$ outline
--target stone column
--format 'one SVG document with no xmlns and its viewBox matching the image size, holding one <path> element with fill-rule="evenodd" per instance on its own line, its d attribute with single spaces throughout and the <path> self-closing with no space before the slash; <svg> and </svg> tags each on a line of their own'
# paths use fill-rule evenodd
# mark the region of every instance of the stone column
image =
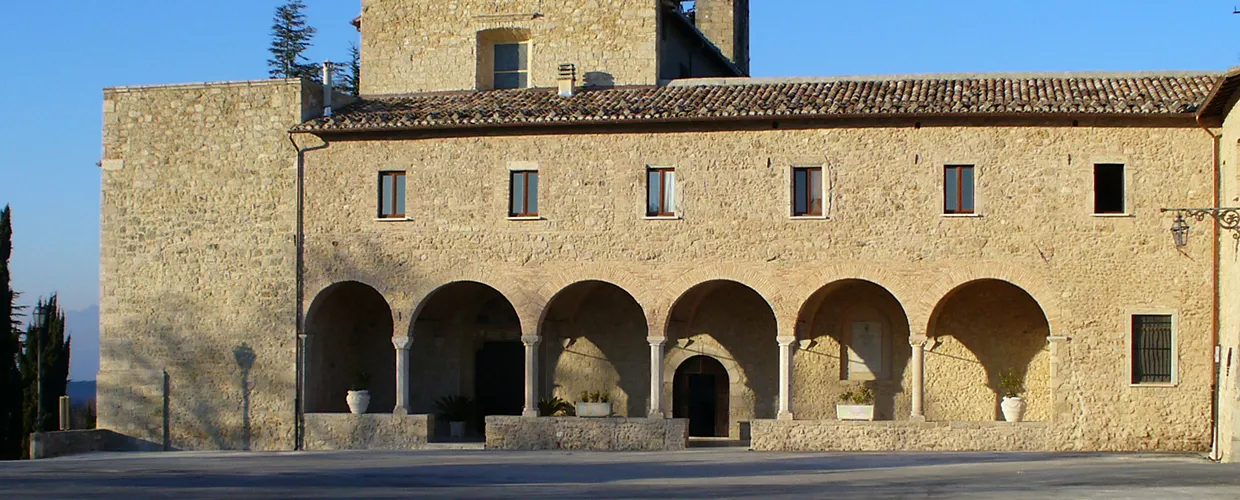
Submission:
<svg viewBox="0 0 1240 500">
<path fill-rule="evenodd" d="M 910 421 L 919 422 L 925 422 L 924 407 L 925 350 L 927 338 L 910 338 L 910 344 L 912 348 L 911 371 L 912 384 L 911 391 L 911 408 Z"/>
<path fill-rule="evenodd" d="M 1057 422 L 1064 422 L 1072 420 L 1071 407 L 1067 398 L 1068 392 L 1064 385 L 1066 381 L 1063 378 L 1062 373 L 1064 358 L 1067 354 L 1071 338 L 1064 336 L 1058 336 L 1052 335 L 1047 338 L 1050 355 L 1050 372 L 1051 420 Z"/>
<path fill-rule="evenodd" d="M 781 336 L 777 338 L 779 346 L 779 356 L 780 360 L 779 371 L 779 389 L 778 412 L 777 418 L 780 420 L 793 420 L 793 415 L 791 407 L 790 400 L 792 389 L 792 350 L 796 345 L 796 336 Z"/>
<path fill-rule="evenodd" d="M 650 388 L 648 417 L 654 419 L 661 419 L 666 418 L 663 407 L 664 361 L 664 346 L 666 342 L 666 337 L 659 337 L 651 336 L 647 338 L 650 348 Z"/>
<path fill-rule="evenodd" d="M 409 374 L 409 364 L 410 354 L 409 350 L 412 344 L 412 338 L 408 337 L 392 337 L 393 344 L 396 349 L 396 403 L 394 411 L 394 415 L 408 415 L 410 407 Z"/>
<path fill-rule="evenodd" d="M 522 339 L 525 349 L 525 401 L 523 413 L 523 417 L 539 417 L 537 391 L 538 367 L 538 348 L 542 340 L 540 336 L 523 336 Z"/>
</svg>

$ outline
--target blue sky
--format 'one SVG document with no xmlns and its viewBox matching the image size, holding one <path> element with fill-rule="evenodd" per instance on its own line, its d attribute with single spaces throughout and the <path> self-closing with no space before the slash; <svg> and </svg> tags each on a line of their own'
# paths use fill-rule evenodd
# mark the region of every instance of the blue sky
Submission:
<svg viewBox="0 0 1240 500">
<path fill-rule="evenodd" d="M 217 0 L 208 4 L 179 0 L 52 0 L 37 2 L 10 2 L 0 23 L 5 75 L 0 81 L 6 117 L 0 120 L 0 204 L 11 204 L 15 215 L 14 286 L 27 302 L 58 291 L 67 310 L 85 309 L 98 303 L 99 173 L 102 88 L 109 86 L 265 78 L 271 14 L 283 0 Z M 802 76 L 1019 71 L 1220 70 L 1240 64 L 1240 15 L 1232 15 L 1233 2 L 1209 0 L 1068 0 L 1008 2 L 989 0 L 890 1 L 752 0 L 752 55 L 754 76 Z M 342 60 L 358 33 L 348 23 L 360 10 L 359 0 L 307 0 L 310 23 L 320 30 L 310 58 Z M 95 339 L 82 338 L 75 344 L 85 356 Z"/>
</svg>

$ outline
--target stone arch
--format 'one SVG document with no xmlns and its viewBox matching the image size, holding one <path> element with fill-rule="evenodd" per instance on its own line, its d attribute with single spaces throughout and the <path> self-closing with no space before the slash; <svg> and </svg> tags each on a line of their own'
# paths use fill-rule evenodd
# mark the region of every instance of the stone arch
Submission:
<svg viewBox="0 0 1240 500">
<path fill-rule="evenodd" d="M 756 418 L 775 418 L 778 395 L 778 346 L 779 324 L 774 307 L 760 292 L 744 283 L 728 279 L 714 279 L 695 284 L 684 291 L 668 310 L 665 331 L 672 346 L 664 361 L 675 360 L 677 364 L 663 373 L 672 374 L 683 359 L 679 359 L 680 351 L 712 356 L 725 365 L 735 364 L 735 369 L 729 370 L 731 376 L 729 436 L 737 440 L 747 436 L 747 423 Z M 664 379 L 664 401 L 671 401 L 669 378 Z"/>
<path fill-rule="evenodd" d="M 535 334 L 542 307 L 546 303 L 536 293 L 532 293 L 519 282 L 499 275 L 470 274 L 435 277 L 420 281 L 418 286 L 409 291 L 406 295 L 411 298 L 412 309 L 410 313 L 410 333 L 411 335 L 414 321 L 437 292 L 458 284 L 467 283 L 474 283 L 494 290 L 506 300 L 515 310 L 519 319 L 523 335 Z"/>
<path fill-rule="evenodd" d="M 574 402 L 582 392 L 602 392 L 610 394 L 615 415 L 630 417 L 645 416 L 644 405 L 649 388 L 648 353 L 648 321 L 641 304 L 625 289 L 613 283 L 596 280 L 582 280 L 569 285 L 554 294 L 544 310 L 539 329 L 544 337 L 540 375 L 543 380 L 544 395 L 552 395 Z"/>
<path fill-rule="evenodd" d="M 719 264 L 719 266 L 708 266 L 691 270 L 678 276 L 663 286 L 654 308 L 666 317 L 664 326 L 677 302 L 691 290 L 705 283 L 718 282 L 733 282 L 743 284 L 761 297 L 771 309 L 777 318 L 791 318 L 786 313 L 796 314 L 796 299 L 788 295 L 783 283 L 775 275 L 758 270 L 727 264 Z"/>
<path fill-rule="evenodd" d="M 475 400 L 477 413 L 469 430 L 481 432 L 482 418 L 487 415 L 520 415 L 524 402 L 524 349 L 522 337 L 530 325 L 518 312 L 510 297 L 495 286 L 478 280 L 457 280 L 438 285 L 423 296 L 413 311 L 410 323 L 411 344 L 409 370 L 411 411 L 416 414 L 433 414 L 435 401 L 450 396 L 464 396 Z M 437 422 L 439 435 L 447 432 L 446 424 Z"/>
<path fill-rule="evenodd" d="M 989 279 L 1007 282 L 1023 290 L 1038 303 L 1050 327 L 1050 336 L 1054 336 L 1063 331 L 1062 327 L 1063 309 L 1056 289 L 1042 276 L 1025 268 L 995 263 L 987 263 L 962 269 L 957 269 L 944 273 L 922 292 L 919 298 L 909 305 L 909 316 L 914 328 L 930 327 L 934 311 L 942 299 L 963 285 L 971 282 Z"/>
<path fill-rule="evenodd" d="M 345 393 L 368 377 L 371 400 L 368 412 L 391 412 L 395 404 L 395 352 L 391 340 L 394 326 L 391 309 L 385 297 L 373 287 L 357 281 L 344 281 L 325 287 L 315 297 L 307 311 L 304 330 L 307 334 L 305 406 L 307 413 L 341 413 L 349 410 L 345 402 Z"/>
<path fill-rule="evenodd" d="M 728 437 L 735 439 L 747 438 L 736 423 L 737 405 L 752 405 L 752 401 L 744 395 L 748 390 L 746 385 L 748 381 L 744 369 L 729 352 L 720 346 L 711 345 L 705 346 L 683 346 L 673 343 L 664 358 L 664 379 L 662 388 L 664 401 L 668 404 L 668 415 L 673 415 L 674 411 L 672 407 L 675 403 L 675 374 L 686 361 L 699 356 L 709 357 L 722 365 L 728 376 L 729 386 L 729 397 L 728 404 L 730 413 L 728 431 Z"/>
<path fill-rule="evenodd" d="M 926 417 L 936 420 L 992 420 L 1000 418 L 1000 374 L 1011 370 L 1024 377 L 1026 388 L 1025 397 L 1030 406 L 1028 420 L 1049 420 L 1053 417 L 1050 378 L 1051 355 L 1047 340 L 1052 328 L 1048 316 L 1037 298 L 1021 286 L 1003 279 L 983 278 L 960 283 L 942 296 L 929 316 L 927 328 L 928 346 L 926 361 Z"/>
<path fill-rule="evenodd" d="M 910 322 L 903 304 L 889 289 L 875 282 L 863 279 L 845 278 L 823 284 L 807 297 L 797 317 L 797 336 L 807 342 L 794 359 L 793 399 L 796 403 L 798 416 L 810 419 L 829 419 L 834 417 L 834 407 L 840 395 L 863 386 L 874 390 L 876 418 L 888 421 L 910 413 L 911 395 L 907 390 L 911 385 L 913 375 L 909 369 L 912 353 L 910 342 Z"/>
</svg>

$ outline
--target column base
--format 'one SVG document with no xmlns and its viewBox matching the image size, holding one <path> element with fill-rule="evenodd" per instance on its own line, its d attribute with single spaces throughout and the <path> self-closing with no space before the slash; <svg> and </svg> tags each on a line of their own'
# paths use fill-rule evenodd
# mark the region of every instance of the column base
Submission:
<svg viewBox="0 0 1240 500">
<path fill-rule="evenodd" d="M 539 413 L 538 410 L 523 410 L 522 417 L 527 418 L 535 418 L 539 417 Z"/>
<path fill-rule="evenodd" d="M 923 423 L 927 422 L 926 416 L 922 415 L 912 415 L 914 416 L 910 416 L 909 421 L 912 422 Z"/>
<path fill-rule="evenodd" d="M 794 414 L 791 412 L 782 412 L 777 415 L 777 420 L 782 421 L 794 421 Z"/>
<path fill-rule="evenodd" d="M 656 412 L 649 412 L 647 418 L 650 419 L 658 419 L 660 420 L 668 418 L 661 410 Z"/>
<path fill-rule="evenodd" d="M 397 408 L 393 411 L 393 415 L 398 417 L 402 417 L 410 415 L 409 414 L 409 410 L 405 408 Z"/>
</svg>

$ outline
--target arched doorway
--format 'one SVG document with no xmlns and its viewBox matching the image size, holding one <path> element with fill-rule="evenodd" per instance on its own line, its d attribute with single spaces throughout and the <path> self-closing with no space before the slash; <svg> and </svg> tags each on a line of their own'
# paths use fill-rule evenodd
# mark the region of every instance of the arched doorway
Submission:
<svg viewBox="0 0 1240 500">
<path fill-rule="evenodd" d="M 778 398 L 779 362 L 777 344 L 777 325 L 774 311 L 765 297 L 747 285 L 732 280 L 713 280 L 698 284 L 686 291 L 675 301 L 668 315 L 667 337 L 675 342 L 669 347 L 665 360 L 665 373 L 674 373 L 686 359 L 701 355 L 710 357 L 725 367 L 729 376 L 727 431 L 718 434 L 739 440 L 750 439 L 750 421 L 757 419 L 772 419 L 776 417 L 776 403 Z M 674 377 L 665 377 L 665 399 L 676 405 Z"/>
<path fill-rule="evenodd" d="M 411 335 L 414 339 L 410 355 L 410 396 L 411 412 L 415 414 L 437 414 L 435 402 L 445 397 L 460 396 L 473 400 L 475 410 L 472 420 L 467 423 L 467 433 L 478 434 L 484 432 L 484 418 L 489 415 L 521 415 L 524 402 L 524 349 L 521 339 L 522 330 L 516 311 L 507 298 L 493 287 L 477 282 L 453 282 L 440 287 L 425 298 L 415 312 Z M 448 422 L 436 419 L 436 435 L 448 434 Z"/>
<path fill-rule="evenodd" d="M 673 380 L 673 413 L 675 418 L 685 418 L 689 420 L 689 436 L 694 437 L 728 437 L 730 382 L 726 369 L 718 360 L 708 356 L 695 356 L 682 363 L 676 370 Z"/>
<path fill-rule="evenodd" d="M 307 413 L 347 413 L 346 394 L 353 384 L 368 379 L 367 388 L 371 393 L 370 413 L 392 412 L 395 405 L 395 350 L 392 344 L 393 320 L 391 311 L 384 297 L 372 287 L 362 283 L 349 281 L 333 284 L 318 294 L 308 310 L 305 322 L 305 330 L 308 335 L 307 364 L 306 369 L 305 408 Z"/>
<path fill-rule="evenodd" d="M 1004 280 L 983 279 L 961 284 L 941 299 L 931 316 L 928 332 L 932 344 L 926 355 L 926 415 L 929 420 L 986 421 L 1001 419 L 1000 375 L 1010 372 L 1023 377 L 1026 389 L 1023 395 L 1028 404 L 1027 421 L 1047 421 L 1052 416 L 1050 390 L 1050 353 L 1047 344 L 1050 328 L 1046 315 L 1036 299 L 1023 289 Z"/>
</svg>

